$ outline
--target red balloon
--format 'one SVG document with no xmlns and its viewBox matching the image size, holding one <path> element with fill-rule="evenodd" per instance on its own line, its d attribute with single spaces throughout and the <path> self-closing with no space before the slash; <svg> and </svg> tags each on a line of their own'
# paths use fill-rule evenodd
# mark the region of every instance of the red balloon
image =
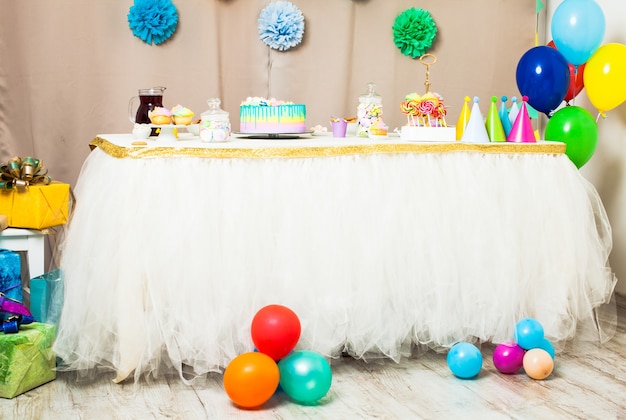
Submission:
<svg viewBox="0 0 626 420">
<path fill-rule="evenodd" d="M 290 309 L 281 305 L 268 305 L 257 312 L 252 321 L 251 332 L 253 343 L 258 351 L 271 357 L 273 360 L 278 361 L 287 355 L 293 350 L 299 339 L 301 331 L 301 325 L 298 316 Z"/>
<path fill-rule="evenodd" d="M 584 63 L 578 66 L 578 68 L 570 63 L 568 63 L 570 74 L 570 84 L 564 100 L 568 102 L 575 98 L 582 90 L 584 87 L 584 73 L 585 65 Z M 553 41 L 551 41 L 546 45 L 552 48 L 557 49 Z"/>
</svg>

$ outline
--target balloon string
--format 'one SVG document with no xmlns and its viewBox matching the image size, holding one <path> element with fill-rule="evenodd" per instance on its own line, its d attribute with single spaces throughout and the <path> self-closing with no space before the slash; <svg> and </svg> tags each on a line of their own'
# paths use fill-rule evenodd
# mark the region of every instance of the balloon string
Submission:
<svg viewBox="0 0 626 420">
<path fill-rule="evenodd" d="M 572 101 L 572 105 L 575 105 L 575 99 L 577 95 L 578 92 L 576 90 L 577 86 L 578 72 L 578 65 L 575 65 L 574 68 L 574 81 L 573 90 Z"/>
<path fill-rule="evenodd" d="M 536 16 L 535 33 L 535 46 L 536 48 L 539 44 L 539 36 L 538 32 L 539 24 L 539 15 L 537 12 Z"/>
</svg>

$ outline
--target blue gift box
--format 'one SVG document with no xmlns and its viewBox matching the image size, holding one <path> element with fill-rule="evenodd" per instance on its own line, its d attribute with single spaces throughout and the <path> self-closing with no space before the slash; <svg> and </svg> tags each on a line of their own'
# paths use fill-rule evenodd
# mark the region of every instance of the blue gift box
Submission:
<svg viewBox="0 0 626 420">
<path fill-rule="evenodd" d="M 0 249 L 0 292 L 4 293 L 6 297 L 22 302 L 23 302 L 23 296 L 21 276 L 21 259 L 19 253 L 5 249 Z M 4 315 L 0 313 L 0 320 L 4 319 Z"/>
<path fill-rule="evenodd" d="M 63 303 L 63 281 L 61 269 L 56 269 L 30 280 L 30 310 L 34 318 L 39 322 L 57 325 L 59 319 Z"/>
</svg>

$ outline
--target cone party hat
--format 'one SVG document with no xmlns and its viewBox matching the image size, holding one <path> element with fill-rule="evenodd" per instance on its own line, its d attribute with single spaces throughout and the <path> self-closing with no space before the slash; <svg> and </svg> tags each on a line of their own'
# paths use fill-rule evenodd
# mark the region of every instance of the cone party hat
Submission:
<svg viewBox="0 0 626 420">
<path fill-rule="evenodd" d="M 508 136 L 512 127 L 512 124 L 510 120 L 509 121 L 508 111 L 506 107 L 506 102 L 509 98 L 506 96 L 502 96 L 501 99 L 501 104 L 499 112 L 499 116 L 505 133 L 505 136 Z"/>
<path fill-rule="evenodd" d="M 489 138 L 491 142 L 506 142 L 506 135 L 499 116 L 497 110 L 497 98 L 498 97 L 494 96 L 491 98 L 491 102 L 487 117 L 486 124 L 486 128 Z"/>
<path fill-rule="evenodd" d="M 535 134 L 533 128 L 532 123 L 527 110 L 526 103 L 528 98 L 525 95 L 522 100 L 522 104 L 516 119 L 513 125 L 510 133 L 507 139 L 508 142 L 527 143 L 532 143 L 536 142 Z"/>
<path fill-rule="evenodd" d="M 462 139 L 463 142 L 476 143 L 489 143 L 489 138 L 483 118 L 483 117 L 478 104 L 479 98 L 474 96 L 474 103 L 471 110 L 470 118 L 465 128 Z"/>
<path fill-rule="evenodd" d="M 464 99 L 464 101 L 461 112 L 457 121 L 456 128 L 456 140 L 461 140 L 463 136 L 466 126 L 470 118 L 471 111 L 468 104 L 471 100 L 468 95 Z"/>
<path fill-rule="evenodd" d="M 508 114 L 509 120 L 511 124 L 512 125 L 515 121 L 519 112 L 519 107 L 517 103 L 517 97 L 514 96 L 511 98 L 512 104 Z"/>
</svg>

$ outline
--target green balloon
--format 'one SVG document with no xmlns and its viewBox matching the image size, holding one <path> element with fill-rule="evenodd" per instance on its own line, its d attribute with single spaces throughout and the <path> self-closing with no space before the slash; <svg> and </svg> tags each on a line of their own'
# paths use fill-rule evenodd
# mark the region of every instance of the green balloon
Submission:
<svg viewBox="0 0 626 420">
<path fill-rule="evenodd" d="M 588 162 L 593 155 L 597 146 L 598 140 L 598 130 L 596 122 L 592 115 L 584 108 L 577 106 L 567 106 L 557 110 L 548 121 L 545 131 L 545 140 L 562 142 L 566 144 L 566 154 L 575 165 L 579 169 Z"/>
<path fill-rule="evenodd" d="M 300 404 L 309 405 L 316 404 L 318 400 L 325 396 L 330 388 L 332 381 L 332 372 L 329 364 L 323 356 L 316 352 L 305 350 L 301 350 L 292 353 L 279 361 L 278 365 L 280 373 L 280 386 L 287 395 Z"/>
</svg>

